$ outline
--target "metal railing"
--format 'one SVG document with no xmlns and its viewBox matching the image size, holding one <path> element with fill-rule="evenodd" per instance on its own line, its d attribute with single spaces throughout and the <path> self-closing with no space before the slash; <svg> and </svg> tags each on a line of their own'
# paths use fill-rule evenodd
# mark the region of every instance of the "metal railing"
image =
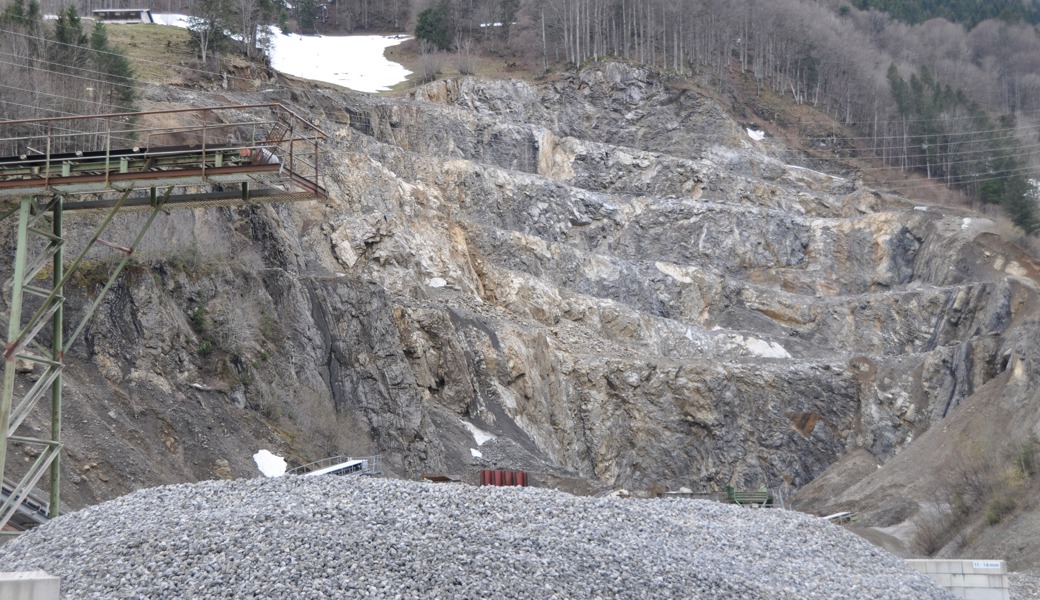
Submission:
<svg viewBox="0 0 1040 600">
<path fill-rule="evenodd" d="M 340 455 L 319 460 L 296 467 L 287 471 L 286 475 L 302 475 L 337 465 L 354 461 L 365 461 L 365 466 L 360 472 L 361 474 L 368 473 L 381 473 L 381 455 L 367 456 L 350 456 Z"/>
<path fill-rule="evenodd" d="M 286 169 L 285 179 L 314 192 L 323 192 L 320 153 L 320 145 L 327 137 L 326 133 L 281 103 L 151 111 L 147 112 L 63 117 L 0 122 L 0 190 L 22 193 L 27 188 L 49 189 L 58 181 L 65 183 L 88 176 L 107 189 L 114 178 L 129 179 L 125 170 L 128 159 L 141 159 L 148 169 L 132 173 L 146 179 L 162 169 L 162 160 L 178 156 L 198 158 L 196 168 L 204 179 L 207 170 L 222 168 L 222 157 L 238 155 L 247 163 L 270 165 L 273 157 Z M 92 188 L 83 193 L 97 192 Z"/>
</svg>

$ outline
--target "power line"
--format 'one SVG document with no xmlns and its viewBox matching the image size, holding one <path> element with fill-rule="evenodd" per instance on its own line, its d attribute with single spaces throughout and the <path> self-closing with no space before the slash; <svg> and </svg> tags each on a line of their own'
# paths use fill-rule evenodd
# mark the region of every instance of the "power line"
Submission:
<svg viewBox="0 0 1040 600">
<path fill-rule="evenodd" d="M 850 136 L 835 135 L 827 136 L 796 136 L 787 134 L 773 137 L 780 139 L 797 139 L 809 141 L 866 141 L 872 142 L 892 140 L 925 140 L 932 138 L 990 134 L 1002 134 L 1004 135 L 979 138 L 986 140 L 998 140 L 1015 138 L 1025 133 L 1040 131 L 1040 124 L 1011 128 L 1005 127 L 997 129 L 970 129 L 947 131 L 939 131 L 932 133 L 894 134 L 890 135 Z"/>
<path fill-rule="evenodd" d="M 11 101 L 0 99 L 0 104 L 4 104 L 37 110 L 41 110 L 54 113 L 63 116 L 82 116 L 78 113 L 70 113 L 66 112 L 39 106 L 35 106 L 22 104 Z"/>
<path fill-rule="evenodd" d="M 853 127 L 857 124 L 862 127 L 874 127 L 880 125 L 903 125 L 911 123 L 947 123 L 951 121 L 978 120 L 980 115 L 966 115 L 959 117 L 950 117 L 931 119 L 899 119 L 888 121 L 859 121 L 843 125 L 847 127 Z M 124 53 L 102 50 L 51 40 L 47 40 L 48 44 L 60 45 L 84 51 L 128 58 Z M 869 140 L 873 142 L 890 139 L 897 140 L 905 139 L 905 135 L 885 136 L 842 136 L 841 140 L 852 141 Z M 1006 133 L 1015 129 L 1003 127 L 998 129 L 982 130 L 965 130 L 957 132 L 951 132 L 944 135 L 958 135 L 992 133 Z M 789 136 L 776 136 L 785 139 L 824 140 L 831 139 L 831 136 L 800 136 L 796 139 Z M 168 63 L 134 57 L 134 62 L 170 67 Z M 212 76 L 211 71 L 178 65 L 178 69 Z M 6 29 L 0 28 L 0 32 L 27 38 L 38 39 L 34 36 Z M 135 78 L 105 74 L 107 78 L 122 79 L 132 82 L 136 82 Z M 791 124 L 796 125 L 810 124 L 819 125 L 816 121 L 799 121 Z M 1040 116 L 1040 109 L 1023 114 L 1027 116 Z M 246 78 L 227 75 L 230 80 L 251 81 Z M 72 68 L 96 74 L 103 74 L 98 71 L 73 67 Z M 1040 129 L 1040 125 L 1024 127 L 1026 129 Z M 60 64 L 42 60 L 46 64 L 54 65 Z M 0 55 L 16 56 L 11 54 L 0 52 Z M 201 92 L 208 94 L 217 94 L 217 92 Z M 290 86 L 289 89 L 300 89 Z"/>
<path fill-rule="evenodd" d="M 129 87 L 139 82 L 136 77 L 119 75 L 85 67 L 80 67 L 59 62 L 48 61 L 42 58 L 28 58 L 13 53 L 0 51 L 0 56 L 25 59 L 26 63 L 15 63 L 29 69 L 38 68 L 38 64 L 52 65 L 63 69 L 62 74 L 67 70 L 80 71 L 101 77 L 111 80 L 122 80 L 130 83 L 118 84 L 112 81 L 113 85 L 121 85 Z M 96 51 L 82 46 L 81 50 Z"/>
<path fill-rule="evenodd" d="M 930 158 L 939 159 L 949 156 L 962 157 L 966 154 L 982 154 L 991 155 L 993 151 L 1017 150 L 1012 154 L 995 157 L 986 155 L 987 160 L 996 160 L 1026 156 L 1033 156 L 1034 152 L 1019 152 L 1036 146 L 1021 146 L 1017 145 L 998 148 L 989 148 L 932 154 Z M 857 122 L 861 125 L 872 126 L 893 124 L 904 125 L 911 123 L 945 123 L 962 120 L 978 120 L 980 115 L 968 115 L 960 117 L 950 117 L 934 119 L 903 119 L 888 121 L 871 121 Z M 996 133 L 1013 133 L 1003 137 L 990 137 L 979 140 L 962 141 L 959 143 L 970 143 L 974 141 L 992 142 L 1009 139 L 1017 139 L 1011 128 L 1004 127 L 999 129 L 981 130 L 964 130 L 945 134 L 949 136 L 965 136 Z M 883 136 L 840 137 L 846 141 L 868 140 L 875 142 L 885 140 L 923 139 L 928 136 L 891 135 Z M 92 78 L 56 71 L 33 65 L 22 65 L 0 60 L 0 64 L 7 64 L 94 82 Z M 79 50 L 115 56 L 126 56 L 118 52 L 108 51 L 48 40 L 47 43 L 71 47 Z M 796 138 L 789 136 L 777 136 L 783 139 L 799 139 L 811 142 L 818 140 L 829 140 L 832 136 L 815 136 Z M 58 114 L 73 116 L 77 115 L 56 110 L 8 102 L 9 104 L 27 108 L 35 108 Z M 814 160 L 822 161 L 848 162 L 851 158 L 814 157 Z M 135 58 L 137 62 L 168 67 L 166 62 Z M 34 36 L 0 28 L 0 32 L 23 37 L 38 39 Z M 36 92 L 49 96 L 75 102 L 84 101 L 64 96 Z M 972 160 L 964 160 L 951 163 L 946 161 L 942 166 L 947 167 L 954 164 L 966 164 L 978 161 Z M 101 74 L 99 71 L 73 66 L 72 69 L 93 74 Z M 209 71 L 187 67 L 177 67 L 185 70 L 211 75 Z M 134 78 L 112 75 L 108 78 L 135 82 Z M 122 84 L 110 80 L 110 85 L 124 87 L 135 87 L 132 83 Z M 859 168 L 859 171 L 883 170 L 894 167 Z M 40 64 L 59 65 L 65 68 L 70 67 L 53 62 L 38 60 Z M 1038 126 L 1017 127 L 1017 131 L 1037 129 Z M 909 155 L 903 154 L 894 158 L 910 158 L 921 155 Z M 372 118 L 361 118 L 362 122 L 367 121 L 370 127 L 372 123 Z M 796 122 L 796 124 L 819 124 L 811 121 Z M 20 58 L 14 54 L 0 52 L 3 55 Z M 228 79 L 247 79 L 229 75 Z M 210 95 L 218 95 L 218 92 L 201 92 Z M 868 158 L 882 160 L 883 158 L 875 155 Z M 286 89 L 301 89 L 291 86 Z M 361 115 L 353 115 L 356 120 Z M 13 89 L 20 89 L 10 86 L 4 86 Z"/>
<path fill-rule="evenodd" d="M 872 187 L 881 188 L 896 192 L 902 193 L 915 190 L 933 188 L 937 185 L 948 187 L 956 184 L 951 184 L 937 180 L 927 180 L 921 183 L 912 185 L 892 185 L 899 182 L 912 183 L 907 180 L 892 180 L 888 182 L 878 182 Z M 1026 175 L 1029 173 L 1023 172 L 1009 172 L 1008 174 L 974 178 L 969 181 L 959 182 L 963 185 L 983 183 L 993 181 L 1007 180 L 1020 175 Z"/>
<path fill-rule="evenodd" d="M 120 52 L 102 50 L 60 42 L 53 40 L 45 40 L 49 44 L 55 44 L 70 47 L 79 50 L 128 58 L 132 58 Z M 140 63 L 157 65 L 165 67 L 171 67 L 168 63 L 160 61 L 137 58 L 135 57 L 131 59 Z M 206 75 L 212 75 L 212 72 L 191 67 L 179 65 L 176 67 L 185 71 L 198 73 Z M 4 33 L 17 36 L 35 39 L 40 39 L 34 36 L 7 29 L 0 28 L 0 33 Z M 246 82 L 252 81 L 246 78 L 228 75 L 228 80 L 238 80 Z M 216 92 L 204 92 L 202 93 L 216 94 Z M 123 79 L 134 80 L 133 78 L 128 78 Z"/>
<path fill-rule="evenodd" d="M 87 81 L 93 83 L 99 82 L 97 78 L 86 77 L 65 72 L 46 69 L 42 67 L 25 65 L 8 61 L 0 60 L 0 64 L 7 65 L 39 71 L 61 76 L 62 77 L 72 78 Z M 117 87 L 136 89 L 136 86 L 115 82 L 104 82 Z"/>
<path fill-rule="evenodd" d="M 981 115 L 963 115 L 965 116 L 937 118 L 893 119 L 854 121 L 839 124 L 843 127 L 850 127 L 871 128 L 875 126 L 887 125 L 920 123 L 974 120 L 978 119 Z M 810 125 L 821 126 L 833 126 L 818 120 L 800 120 L 796 121 L 784 121 L 785 125 L 796 126 Z M 1040 117 L 1040 108 L 1029 111 L 1018 111 L 1014 113 L 1001 115 L 996 118 L 1003 116 L 1034 118 Z M 985 116 L 992 119 L 993 116 L 986 114 Z"/>
<path fill-rule="evenodd" d="M 8 85 L 0 84 L 0 88 L 29 93 L 34 95 L 51 97 L 60 99 L 65 101 L 88 106 L 95 106 L 98 104 L 90 100 L 76 98 L 69 96 L 58 95 L 40 91 L 21 88 Z M 132 112 L 133 109 L 119 105 L 107 105 L 117 109 L 123 112 Z"/>
<path fill-rule="evenodd" d="M 992 154 L 987 151 L 982 151 L 970 154 L 982 154 L 975 158 L 965 158 L 961 160 L 942 160 L 946 158 L 957 158 L 963 155 L 955 152 L 931 155 L 931 160 L 924 162 L 923 166 L 931 165 L 938 169 L 945 169 L 955 166 L 997 162 L 1007 160 L 1025 160 L 1040 157 L 1040 144 L 1020 147 L 1009 147 L 1000 150 L 1015 150 L 1009 153 Z M 922 154 L 897 154 L 886 156 L 874 154 L 864 154 L 846 158 L 823 158 L 813 159 L 817 162 L 824 162 L 846 166 L 865 172 L 884 169 L 886 167 L 857 166 L 849 163 L 856 160 L 869 161 L 883 161 L 897 167 L 903 162 L 912 161 L 916 164 L 926 157 Z"/>
<path fill-rule="evenodd" d="M 938 177 L 928 178 L 929 180 L 944 183 L 957 184 L 947 180 L 951 179 L 973 181 L 980 177 L 990 177 L 1002 174 L 1012 175 L 1034 173 L 1037 169 L 1027 166 L 1016 166 L 1003 169 L 980 171 L 951 175 L 948 177 Z M 897 183 L 905 179 L 891 179 L 887 181 L 883 180 L 884 183 Z M 920 174 L 920 170 L 915 172 Z"/>
</svg>

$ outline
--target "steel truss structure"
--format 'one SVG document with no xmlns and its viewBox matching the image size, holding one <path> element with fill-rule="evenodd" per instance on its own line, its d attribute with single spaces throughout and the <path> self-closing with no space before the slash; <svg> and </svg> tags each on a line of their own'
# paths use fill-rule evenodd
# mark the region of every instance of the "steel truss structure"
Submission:
<svg viewBox="0 0 1040 600">
<path fill-rule="evenodd" d="M 14 227 L 14 258 L 2 290 L 6 304 L 0 317 L 0 327 L 6 327 L 0 419 L 0 530 L 8 535 L 59 515 L 63 372 L 66 350 L 74 344 L 159 214 L 172 209 L 305 200 L 328 196 L 321 184 L 325 133 L 281 104 L 263 104 L 0 122 L 0 222 Z M 65 289 L 87 261 L 88 254 L 103 249 L 119 257 L 103 285 L 75 323 L 64 323 Z M 88 212 L 103 215 L 85 243 L 72 249 L 64 229 L 65 213 Z M 102 238 L 115 220 L 129 209 L 148 213 L 132 240 L 120 245 Z M 33 413 L 51 425 L 44 437 L 20 433 Z M 49 479 L 49 502 L 35 496 L 34 489 L 46 475 Z M 19 446 L 33 459 L 28 467 L 10 460 Z"/>
</svg>

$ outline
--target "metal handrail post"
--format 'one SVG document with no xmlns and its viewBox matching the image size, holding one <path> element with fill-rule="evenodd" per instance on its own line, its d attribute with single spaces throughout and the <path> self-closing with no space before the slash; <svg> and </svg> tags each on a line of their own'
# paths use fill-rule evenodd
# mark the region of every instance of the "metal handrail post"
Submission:
<svg viewBox="0 0 1040 600">
<path fill-rule="evenodd" d="M 45 166 L 45 173 L 44 175 L 45 179 L 44 183 L 46 188 L 50 188 L 51 157 L 52 130 L 53 124 L 48 121 L 47 128 L 47 132 Z"/>
<path fill-rule="evenodd" d="M 106 118 L 106 144 L 105 167 L 105 184 L 107 188 L 110 184 L 111 162 L 110 160 L 111 156 L 111 140 L 112 136 L 111 127 L 111 118 Z"/>
<path fill-rule="evenodd" d="M 202 131 L 201 154 L 201 171 L 203 180 L 205 180 L 206 174 L 206 144 L 207 134 L 206 127 L 208 114 L 208 110 L 202 109 Z"/>
<path fill-rule="evenodd" d="M 294 131 L 295 123 L 295 119 L 290 119 L 289 132 L 288 130 L 289 138 L 289 169 L 290 173 L 295 173 L 294 158 L 294 147 L 295 135 Z"/>
</svg>

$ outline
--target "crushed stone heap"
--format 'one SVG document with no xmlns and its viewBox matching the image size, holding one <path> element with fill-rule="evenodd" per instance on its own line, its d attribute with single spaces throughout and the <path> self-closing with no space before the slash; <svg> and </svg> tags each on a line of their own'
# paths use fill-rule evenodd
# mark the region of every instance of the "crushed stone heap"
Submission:
<svg viewBox="0 0 1040 600">
<path fill-rule="evenodd" d="M 63 598 L 268 598 L 273 599 L 392 598 L 947 598 L 946 592 L 900 560 L 839 527 L 804 514 L 778 510 L 752 510 L 704 501 L 591 498 L 534 488 L 481 488 L 354 477 L 286 478 L 220 481 L 146 489 L 60 518 L 0 547 L 0 570 L 43 569 L 62 578 Z"/>
</svg>

